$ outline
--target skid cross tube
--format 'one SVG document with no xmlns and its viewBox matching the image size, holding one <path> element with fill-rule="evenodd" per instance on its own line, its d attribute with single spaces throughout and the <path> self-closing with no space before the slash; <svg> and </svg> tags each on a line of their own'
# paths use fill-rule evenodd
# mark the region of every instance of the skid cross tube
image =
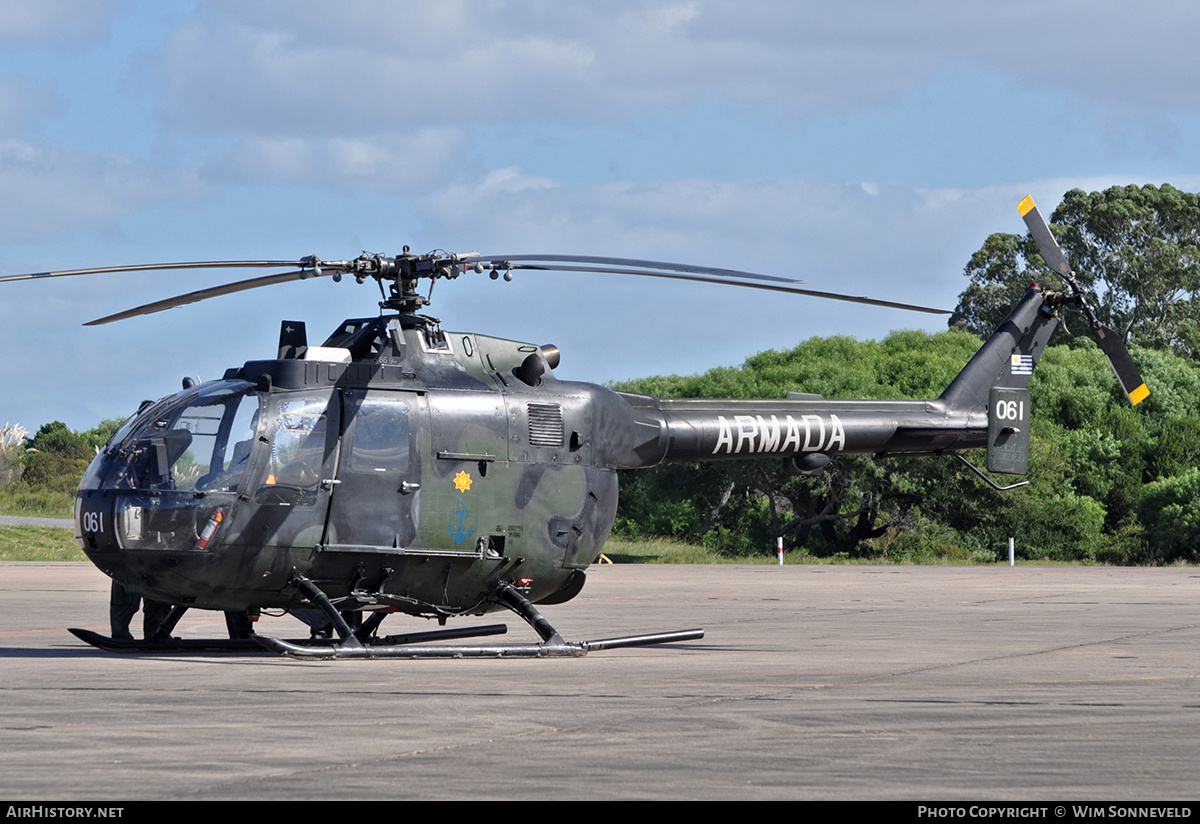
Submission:
<svg viewBox="0 0 1200 824">
<path fill-rule="evenodd" d="M 328 617 L 341 640 L 341 647 L 348 648 L 361 648 L 362 644 L 347 623 L 322 590 L 311 581 L 302 575 L 296 574 L 293 578 L 292 583 L 307 599 L 320 609 Z"/>
</svg>

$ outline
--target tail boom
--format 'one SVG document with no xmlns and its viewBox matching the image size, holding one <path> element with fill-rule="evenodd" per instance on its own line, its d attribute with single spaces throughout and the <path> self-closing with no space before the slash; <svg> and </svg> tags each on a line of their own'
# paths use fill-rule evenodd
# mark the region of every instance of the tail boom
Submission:
<svg viewBox="0 0 1200 824">
<path fill-rule="evenodd" d="M 922 453 L 987 447 L 989 394 L 992 388 L 1024 389 L 1058 321 L 1038 289 L 1032 286 L 1015 308 L 939 398 L 926 400 L 831 400 L 813 396 L 773 400 L 735 399 L 661 399 L 650 396 L 626 394 L 620 396 L 631 408 L 641 437 L 636 447 L 621 449 L 610 464 L 618 468 L 637 468 L 668 462 L 739 460 L 776 457 L 798 459 L 813 466 L 824 465 L 815 456 L 835 457 L 842 454 Z"/>
</svg>

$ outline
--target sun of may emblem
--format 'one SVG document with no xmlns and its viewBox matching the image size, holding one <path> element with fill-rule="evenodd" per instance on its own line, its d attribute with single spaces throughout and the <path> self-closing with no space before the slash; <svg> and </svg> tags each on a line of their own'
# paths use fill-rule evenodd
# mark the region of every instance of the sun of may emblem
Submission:
<svg viewBox="0 0 1200 824">
<path fill-rule="evenodd" d="M 466 471 L 459 471 L 454 479 L 455 488 L 460 492 L 464 493 L 470 489 L 472 482 L 471 476 Z"/>
</svg>

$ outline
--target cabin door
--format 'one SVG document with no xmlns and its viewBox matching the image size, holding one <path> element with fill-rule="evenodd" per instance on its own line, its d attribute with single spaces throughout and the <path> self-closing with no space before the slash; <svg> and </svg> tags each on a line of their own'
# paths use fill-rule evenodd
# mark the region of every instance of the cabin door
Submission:
<svg viewBox="0 0 1200 824">
<path fill-rule="evenodd" d="M 419 499 L 422 462 L 417 447 L 420 424 L 424 411 L 424 397 L 418 393 L 387 390 L 342 389 L 343 432 L 336 473 L 332 485 L 326 544 L 327 549 L 346 551 L 406 549 L 415 543 L 419 518 Z"/>
</svg>

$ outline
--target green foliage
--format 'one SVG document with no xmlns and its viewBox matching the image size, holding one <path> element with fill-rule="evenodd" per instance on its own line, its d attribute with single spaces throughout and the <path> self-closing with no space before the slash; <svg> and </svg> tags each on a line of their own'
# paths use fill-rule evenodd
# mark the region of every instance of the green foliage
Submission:
<svg viewBox="0 0 1200 824">
<path fill-rule="evenodd" d="M 7 447 L 0 447 L 0 490 L 19 479 L 23 469 L 23 453 L 17 453 L 14 449 Z"/>
<path fill-rule="evenodd" d="M 57 455 L 67 459 L 78 459 L 89 460 L 94 453 L 86 438 L 81 434 L 70 431 L 61 421 L 53 421 L 42 426 L 27 445 L 27 450 L 35 450 L 40 453 Z"/>
<path fill-rule="evenodd" d="M 1056 497 L 1042 494 L 1035 490 L 1015 497 L 1015 501 L 1007 509 L 1005 525 L 1010 536 L 1019 537 L 1022 557 L 1035 560 L 1080 561 L 1094 561 L 1097 552 L 1103 544 L 1102 529 L 1106 513 L 1102 505 L 1086 495 L 1078 495 L 1068 489 Z M 993 545 L 1002 545 L 1008 536 L 996 534 L 992 539 Z"/>
<path fill-rule="evenodd" d="M 1066 227 L 1064 238 L 1073 267 L 1085 276 L 1084 286 L 1101 292 L 1098 310 L 1102 320 L 1140 346 L 1194 356 L 1200 354 L 1197 320 L 1200 316 L 1200 195 L 1186 193 L 1165 184 L 1161 187 L 1115 186 L 1101 192 L 1085 193 L 1078 189 L 1068 192 L 1053 217 Z"/>
<path fill-rule="evenodd" d="M 89 462 L 86 458 L 71 458 L 51 452 L 28 452 L 25 458 L 25 466 L 19 483 L 32 490 L 40 490 L 70 494 L 74 492 Z"/>
<path fill-rule="evenodd" d="M 73 433 L 61 420 L 43 424 L 33 436 L 18 440 L 8 437 L 0 447 L 0 511 L 15 514 L 60 517 L 69 517 L 76 488 L 90 461 L 99 449 L 124 422 L 118 420 L 105 420 L 92 429 Z"/>
<path fill-rule="evenodd" d="M 989 235 L 982 247 L 973 254 L 963 273 L 972 281 L 959 297 L 959 303 L 949 321 L 950 328 L 968 330 L 983 340 L 998 326 L 1031 283 L 1037 283 L 1046 290 L 1062 291 L 1066 284 L 1047 267 L 1032 237 L 1003 233 Z M 1069 260 L 1072 250 L 1066 250 Z"/>
<path fill-rule="evenodd" d="M 884 560 L 895 563 L 912 563 L 916 564 L 958 562 L 973 560 L 977 562 L 994 562 L 997 553 L 971 549 L 969 541 L 956 530 L 943 521 L 926 515 L 918 509 L 912 508 L 902 523 L 896 522 L 889 526 L 885 533 L 871 542 L 874 553 Z"/>
<path fill-rule="evenodd" d="M 93 452 L 105 446 L 112 437 L 125 423 L 125 419 L 104 419 L 95 427 L 80 434 L 84 439 Z"/>
<path fill-rule="evenodd" d="M 1148 474 L 1154 477 L 1166 477 L 1184 474 L 1195 469 L 1200 463 L 1200 418 L 1193 416 L 1174 416 L 1163 421 L 1154 449 L 1147 456 Z"/>
<path fill-rule="evenodd" d="M 726 556 L 772 555 L 776 536 L 784 536 L 786 549 L 801 548 L 815 557 L 863 558 L 878 554 L 870 542 L 886 533 L 891 523 L 901 521 L 912 507 L 934 496 L 947 497 L 947 476 L 959 471 L 944 462 L 880 462 L 848 455 L 814 476 L 791 474 L 780 459 L 700 465 L 669 465 L 622 474 L 622 492 L 615 532 L 630 537 L 664 536 L 694 541 Z M 978 340 L 963 332 L 928 333 L 910 331 L 894 333 L 881 342 L 839 337 L 810 339 L 787 351 L 769 351 L 750 357 L 741 369 L 723 368 L 692 376 L 655 377 L 617 385 L 616 389 L 668 397 L 783 397 L 790 391 L 816 392 L 830 398 L 896 398 L 937 396 L 978 348 Z"/>
<path fill-rule="evenodd" d="M 1144 526 L 1150 561 L 1160 563 L 1183 561 L 1194 563 L 1200 560 L 1200 468 L 1192 468 L 1179 475 L 1159 479 L 1147 485 L 1138 507 L 1138 513 Z"/>
<path fill-rule="evenodd" d="M 893 458 L 841 457 L 816 476 L 789 475 L 779 460 L 667 466 L 624 473 L 616 534 L 632 537 L 664 536 L 698 543 L 725 556 L 772 555 L 775 535 L 784 535 L 786 548 L 824 559 L 884 559 L 898 563 L 991 562 L 1006 558 L 1008 537 L 1015 537 L 1019 558 L 1046 562 L 1157 563 L 1193 558 L 1198 537 L 1188 532 L 1193 521 L 1189 486 L 1200 463 L 1200 365 L 1168 352 L 1134 348 L 1132 353 L 1153 391 L 1148 400 L 1131 409 L 1100 350 L 1089 341 L 1047 349 L 1030 385 L 1034 412 L 1030 486 L 1001 494 L 980 483 L 962 465 L 944 458 Z M 666 395 L 718 397 L 783 397 L 789 390 L 814 391 L 829 397 L 936 397 L 974 353 L 979 341 L 969 334 L 901 332 L 875 343 L 841 337 L 808 340 L 791 350 L 753 355 L 740 369 L 724 368 L 689 377 L 659 377 L 622 384 L 618 389 Z M 982 465 L 983 454 L 968 457 Z"/>
<path fill-rule="evenodd" d="M 56 492 L 73 492 L 94 453 L 94 449 L 82 434 L 70 431 L 61 421 L 54 421 L 41 426 L 35 435 L 28 440 L 23 461 L 24 465 L 21 482 L 29 489 Z"/>
</svg>

